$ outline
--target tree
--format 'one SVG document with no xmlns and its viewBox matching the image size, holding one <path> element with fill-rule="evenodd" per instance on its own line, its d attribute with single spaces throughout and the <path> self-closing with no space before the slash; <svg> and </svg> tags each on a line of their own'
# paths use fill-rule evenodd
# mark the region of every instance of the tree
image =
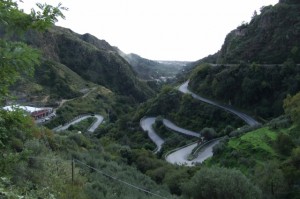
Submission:
<svg viewBox="0 0 300 199">
<path fill-rule="evenodd" d="M 204 167 L 195 174 L 189 182 L 183 185 L 183 193 L 190 198 L 204 199 L 208 198 L 212 199 L 227 198 L 235 199 L 242 198 L 247 199 L 261 198 L 261 192 L 256 186 L 251 183 L 249 179 L 244 176 L 240 171 L 232 169 L 220 168 L 216 167 L 208 168 Z"/>
<path fill-rule="evenodd" d="M 18 8 L 18 4 L 11 0 L 0 0 L 0 29 L 1 27 L 0 38 L 0 105 L 4 104 L 4 100 L 9 96 L 9 87 L 23 74 L 33 74 L 35 65 L 39 64 L 39 52 L 32 48 L 21 42 L 14 42 L 10 40 L 11 36 L 20 35 L 26 31 L 31 29 L 40 30 L 44 30 L 52 25 L 56 22 L 58 17 L 65 18 L 61 11 L 66 9 L 60 4 L 56 7 L 45 4 L 37 4 L 39 11 L 32 9 L 30 14 L 26 14 Z M 28 120 L 20 119 L 24 117 L 23 112 L 18 111 L 12 114 L 10 114 L 5 111 L 0 111 L 0 123 L 2 123 L 0 130 L 0 147 L 4 147 L 5 144 L 14 133 L 17 132 L 16 127 L 30 125 Z M 20 131 L 26 131 L 26 128 L 20 128 Z"/>
<path fill-rule="evenodd" d="M 0 104 L 9 95 L 8 88 L 19 78 L 21 74 L 33 74 L 34 66 L 39 65 L 39 52 L 32 48 L 21 42 L 13 42 L 9 40 L 10 36 L 16 35 L 20 35 L 26 31 L 31 29 L 36 30 L 44 30 L 52 25 L 56 22 L 58 17 L 65 18 L 61 11 L 66 9 L 59 4 L 56 8 L 50 5 L 37 3 L 37 5 L 40 10 L 36 12 L 33 8 L 30 14 L 27 14 L 18 8 L 18 4 L 11 0 L 0 0 L 0 27 L 4 30 L 2 39 L 0 37 Z"/>
<path fill-rule="evenodd" d="M 284 177 L 283 173 L 281 169 L 279 169 L 279 164 L 274 161 L 270 161 L 258 166 L 255 169 L 255 171 L 254 178 L 257 183 L 263 192 L 265 198 L 281 198 L 286 191 L 287 187 L 286 181 Z"/>
<path fill-rule="evenodd" d="M 216 133 L 214 129 L 212 128 L 206 128 L 208 127 L 204 128 L 201 130 L 201 136 L 203 136 L 206 140 L 210 140 L 216 137 Z"/>
<path fill-rule="evenodd" d="M 290 115 L 292 119 L 292 120 L 295 124 L 299 124 L 300 122 L 300 92 L 298 93 L 292 97 L 291 95 L 288 95 L 286 99 L 284 100 L 284 104 L 283 106 L 286 114 Z"/>
<path fill-rule="evenodd" d="M 276 139 L 275 144 L 276 147 L 279 151 L 281 153 L 284 155 L 290 155 L 291 152 L 294 146 L 295 146 L 291 137 L 287 134 L 283 133 L 279 133 Z"/>
</svg>

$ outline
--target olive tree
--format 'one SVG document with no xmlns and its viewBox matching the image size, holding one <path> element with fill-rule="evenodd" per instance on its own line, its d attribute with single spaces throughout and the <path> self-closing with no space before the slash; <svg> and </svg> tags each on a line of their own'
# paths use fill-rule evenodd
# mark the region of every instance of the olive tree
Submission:
<svg viewBox="0 0 300 199">
<path fill-rule="evenodd" d="M 261 198 L 261 193 L 260 189 L 251 183 L 250 180 L 239 171 L 234 169 L 231 169 L 215 167 L 210 168 L 204 167 L 199 170 L 192 178 L 189 182 L 183 185 L 183 193 L 186 197 L 190 198 L 199 199 L 208 199 L 206 198 L 215 199 L 226 199 L 224 198 L 238 199 L 242 198 L 246 199 L 250 199 Z"/>
</svg>

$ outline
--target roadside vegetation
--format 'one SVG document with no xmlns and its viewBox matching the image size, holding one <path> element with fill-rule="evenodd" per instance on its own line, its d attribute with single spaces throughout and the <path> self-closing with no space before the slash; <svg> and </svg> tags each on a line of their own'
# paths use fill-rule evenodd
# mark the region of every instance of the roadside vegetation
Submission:
<svg viewBox="0 0 300 199">
<path fill-rule="evenodd" d="M 278 58 L 286 60 L 282 65 L 268 66 L 254 63 L 250 64 L 240 63 L 235 66 L 200 64 L 190 77 L 191 89 L 196 92 L 254 114 L 264 125 L 255 128 L 247 126 L 237 116 L 194 99 L 191 95 L 181 93 L 175 88 L 166 85 L 154 98 L 144 101 L 155 93 L 145 83 L 141 83 L 134 75 L 128 63 L 113 53 L 108 53 L 99 40 L 93 40 L 89 35 L 81 36 L 57 27 L 48 30 L 60 17 L 64 18 L 60 4 L 56 7 L 40 4 L 41 12 L 33 11 L 29 16 L 19 9 L 16 2 L 9 0 L 0 0 L 0 37 L 0 94 L 0 104 L 4 107 L 5 101 L 12 98 L 10 88 L 21 88 L 14 84 L 25 81 L 33 86 L 31 91 L 44 95 L 55 93 L 51 97 L 53 104 L 60 97 L 71 99 L 63 104 L 57 111 L 57 117 L 44 127 L 36 125 L 33 119 L 20 110 L 10 112 L 0 109 L 0 198 L 41 198 L 82 199 L 143 198 L 147 199 L 161 197 L 179 199 L 233 198 L 284 199 L 298 199 L 300 194 L 300 97 L 299 66 L 295 62 L 300 59 L 296 48 L 292 52 L 281 49 L 272 56 L 285 55 Z M 156 116 L 169 119 L 181 127 L 202 133 L 207 140 L 224 136 L 223 140 L 213 148 L 214 156 L 203 163 L 190 167 L 174 165 L 165 161 L 162 154 L 152 154 L 155 146 L 138 124 L 143 116 Z M 42 53 L 22 42 L 11 41 L 11 36 L 19 34 L 22 39 L 24 33 L 31 35 L 43 35 L 36 32 L 31 34 L 26 31 L 33 30 L 38 31 L 42 30 L 53 36 L 58 32 L 62 34 L 61 38 L 67 45 L 58 45 L 60 52 L 56 55 L 63 60 L 63 65 L 43 60 Z M 68 121 L 83 113 L 104 115 L 105 121 L 94 133 L 87 136 L 78 132 L 90 125 L 92 121 L 87 120 L 59 133 L 54 133 L 50 129 Z M 195 139 L 172 132 L 164 127 L 158 119 L 154 128 L 166 141 L 163 152 L 183 145 Z M 294 0 L 280 0 L 280 6 L 263 8 L 262 17 L 280 11 L 279 16 L 283 13 L 290 19 L 298 15 L 299 2 Z M 71 54 L 70 47 L 92 56 L 90 60 Z M 259 22 L 260 17 L 254 15 L 252 24 Z M 29 82 L 35 75 L 40 75 L 37 82 Z M 225 55 L 224 60 L 230 60 L 231 54 Z M 35 65 L 42 67 L 34 74 Z M 27 37 L 34 43 L 36 37 Z M 296 30 L 288 34 L 298 34 Z M 256 34 L 254 38 L 263 38 Z M 46 46 L 42 46 L 40 50 L 45 50 Z M 93 76 L 97 72 L 101 76 Z M 105 69 L 106 65 L 113 67 Z M 121 76 L 115 75 L 114 70 Z M 96 84 L 102 84 L 108 88 Z"/>
<path fill-rule="evenodd" d="M 86 132 L 89 127 L 97 120 L 95 117 L 90 117 L 77 123 L 73 125 L 70 125 L 68 129 L 68 130 L 73 131 Z"/>
</svg>

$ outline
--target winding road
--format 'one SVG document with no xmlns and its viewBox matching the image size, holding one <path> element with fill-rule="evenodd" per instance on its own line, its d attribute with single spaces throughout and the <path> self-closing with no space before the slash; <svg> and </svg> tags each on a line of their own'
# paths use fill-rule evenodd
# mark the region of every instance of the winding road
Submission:
<svg viewBox="0 0 300 199">
<path fill-rule="evenodd" d="M 154 117 L 145 117 L 140 120 L 140 125 L 145 132 L 147 132 L 149 137 L 156 145 L 157 146 L 154 152 L 155 153 L 159 152 L 161 149 L 162 145 L 165 141 L 154 131 L 153 127 L 152 127 L 155 122 L 156 118 Z M 170 121 L 166 119 L 163 119 L 163 124 L 168 128 L 176 132 L 190 136 L 199 137 L 200 137 L 200 135 L 199 133 L 187 130 L 180 127 L 179 127 Z"/>
<path fill-rule="evenodd" d="M 197 143 L 192 144 L 186 147 L 180 149 L 166 156 L 166 161 L 173 164 L 189 166 L 193 166 L 197 163 L 201 163 L 208 158 L 212 156 L 213 156 L 213 150 L 212 152 L 213 147 L 219 143 L 220 141 L 221 140 L 216 140 L 210 143 L 211 144 L 206 145 L 196 158 L 190 161 L 189 159 L 188 161 L 188 156 L 190 155 L 192 151 L 197 145 Z"/>
<path fill-rule="evenodd" d="M 205 160 L 213 155 L 212 150 L 214 146 L 220 142 L 220 140 L 215 140 L 210 143 L 202 148 L 202 150 L 196 158 L 191 161 L 188 160 L 188 156 L 197 145 L 197 143 L 192 144 L 185 147 L 182 147 L 177 150 L 176 149 L 171 153 L 166 156 L 166 161 L 167 161 L 173 164 L 192 166 L 196 163 L 201 163 Z M 246 114 L 236 110 L 229 106 L 222 105 L 213 101 L 209 100 L 198 95 L 189 90 L 188 87 L 189 80 L 179 86 L 178 90 L 184 93 L 190 94 L 196 99 L 201 101 L 218 107 L 223 109 L 236 115 L 246 122 L 250 126 L 256 126 L 260 124 L 260 123 L 250 116 L 246 115 Z M 155 143 L 157 147 L 155 153 L 160 152 L 164 140 L 157 135 L 152 126 L 155 122 L 155 117 L 149 117 L 147 118 L 142 118 L 140 122 L 140 126 L 147 132 L 151 140 Z M 177 132 L 192 136 L 199 137 L 200 135 L 199 133 L 191 131 L 181 128 L 177 126 L 167 119 L 163 119 L 163 124 L 168 128 Z"/>
<path fill-rule="evenodd" d="M 179 127 L 170 121 L 166 119 L 163 119 L 163 124 L 168 128 L 174 131 L 187 135 L 195 137 L 200 137 L 200 133 L 195 132 Z"/>
<path fill-rule="evenodd" d="M 148 117 L 146 118 L 142 118 L 140 121 L 140 125 L 145 132 L 147 132 L 149 137 L 156 145 L 157 146 L 154 152 L 155 153 L 159 152 L 161 149 L 162 145 L 164 142 L 164 140 L 158 136 L 156 132 L 154 131 L 153 127 L 152 127 L 155 122 L 156 117 Z"/>
<path fill-rule="evenodd" d="M 89 132 L 93 133 L 96 129 L 103 121 L 103 116 L 95 114 L 94 116 L 90 115 L 86 115 L 78 118 L 74 120 L 69 123 L 62 126 L 57 127 L 54 129 L 53 130 L 57 132 L 62 131 L 67 129 L 72 125 L 77 123 L 81 121 L 91 117 L 95 117 L 97 119 L 96 122 L 95 122 L 86 130 Z"/>
<path fill-rule="evenodd" d="M 191 94 L 194 98 L 203 102 L 216 106 L 232 113 L 236 115 L 246 122 L 249 126 L 256 126 L 260 124 L 260 123 L 255 120 L 255 119 L 250 116 L 246 115 L 246 114 L 236 110 L 232 107 L 224 105 L 222 105 L 218 103 L 202 97 L 192 92 L 188 89 L 188 86 L 189 80 L 185 82 L 180 86 L 179 86 L 178 90 L 182 92 L 187 94 Z"/>
</svg>

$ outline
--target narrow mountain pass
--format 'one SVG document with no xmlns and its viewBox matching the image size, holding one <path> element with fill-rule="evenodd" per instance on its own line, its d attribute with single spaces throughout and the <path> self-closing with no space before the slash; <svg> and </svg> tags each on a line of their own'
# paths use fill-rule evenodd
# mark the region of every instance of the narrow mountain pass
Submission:
<svg viewBox="0 0 300 199">
<path fill-rule="evenodd" d="M 196 163 L 200 163 L 202 162 L 213 155 L 212 150 L 215 145 L 219 143 L 220 140 L 215 140 L 208 144 L 203 147 L 202 150 L 196 158 L 190 161 L 188 158 L 192 151 L 197 145 L 197 143 L 194 143 L 184 147 L 181 147 L 168 154 L 165 159 L 170 163 L 180 165 L 190 166 L 194 166 Z M 157 147 L 154 152 L 155 153 L 159 152 L 161 150 L 162 146 L 165 141 L 158 135 L 152 127 L 155 123 L 156 118 L 154 117 L 146 117 L 141 119 L 140 124 L 143 130 L 148 133 L 149 138 L 155 143 Z M 163 119 L 163 124 L 169 129 L 178 133 L 195 137 L 200 137 L 200 133 L 195 132 L 179 127 L 173 123 L 169 120 L 165 119 Z"/>
<path fill-rule="evenodd" d="M 190 155 L 192 151 L 197 145 L 197 143 L 192 144 L 182 148 L 182 147 L 177 150 L 175 148 L 174 152 L 169 153 L 166 157 L 166 161 L 167 161 L 173 164 L 192 166 L 197 163 L 201 163 L 205 160 L 213 155 L 212 149 L 215 145 L 219 143 L 220 140 L 215 140 L 210 143 L 204 146 L 199 154 L 196 158 L 192 160 L 188 160 L 188 156 Z M 201 101 L 218 107 L 232 113 L 236 115 L 246 122 L 250 126 L 256 126 L 260 124 L 254 118 L 234 109 L 233 107 L 222 105 L 211 100 L 202 97 L 194 93 L 188 89 L 189 79 L 177 88 L 183 93 L 190 94 L 196 99 Z M 156 153 L 160 151 L 164 140 L 157 135 L 152 126 L 155 122 L 155 117 L 145 118 L 141 119 L 140 124 L 144 131 L 146 131 L 151 140 L 157 145 L 155 152 Z M 177 126 L 167 119 L 163 119 L 163 124 L 168 128 L 174 131 L 188 135 L 196 137 L 200 137 L 200 133 L 195 132 L 184 129 Z"/>
</svg>

